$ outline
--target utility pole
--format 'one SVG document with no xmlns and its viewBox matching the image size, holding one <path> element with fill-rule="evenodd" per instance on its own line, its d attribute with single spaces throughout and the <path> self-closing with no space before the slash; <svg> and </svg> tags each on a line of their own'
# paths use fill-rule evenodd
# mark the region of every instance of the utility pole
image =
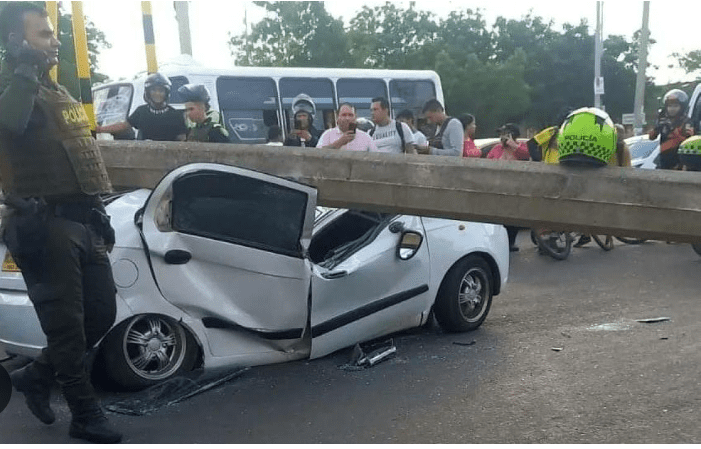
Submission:
<svg viewBox="0 0 701 449">
<path fill-rule="evenodd" d="M 173 1 L 179 30 L 180 46 L 180 53 L 192 56 L 192 47 L 189 23 L 189 18 L 188 1 Z"/>
<path fill-rule="evenodd" d="M 640 39 L 639 58 L 634 103 L 634 131 L 636 136 L 642 134 L 642 128 L 644 117 L 644 104 L 647 60 L 647 54 L 649 35 L 649 1 L 643 1 L 643 20 Z"/>
<path fill-rule="evenodd" d="M 147 70 L 149 74 L 158 72 L 158 66 L 155 47 L 155 35 L 153 26 L 151 2 L 149 1 L 141 1 L 142 9 L 145 46 L 147 65 Z"/>
<path fill-rule="evenodd" d="M 601 97 L 604 93 L 604 81 L 601 75 L 601 58 L 603 50 L 603 1 L 597 1 L 596 4 L 597 12 L 597 16 L 595 36 L 594 79 L 594 107 L 602 109 L 601 101 Z"/>
</svg>

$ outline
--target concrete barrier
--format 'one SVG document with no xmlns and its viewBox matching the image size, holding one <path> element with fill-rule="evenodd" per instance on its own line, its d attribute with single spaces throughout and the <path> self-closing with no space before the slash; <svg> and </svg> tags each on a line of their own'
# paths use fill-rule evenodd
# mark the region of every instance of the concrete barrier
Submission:
<svg viewBox="0 0 701 449">
<path fill-rule="evenodd" d="M 102 150 L 113 184 L 118 187 L 152 187 L 170 170 L 192 162 L 212 162 L 234 165 L 293 179 L 319 188 L 319 204 L 334 207 L 353 208 L 525 226 L 660 239 L 684 242 L 701 241 L 701 173 L 613 168 L 574 168 L 546 165 L 534 162 L 500 161 L 417 155 L 397 155 L 254 145 L 200 144 L 166 142 L 101 141 Z"/>
</svg>

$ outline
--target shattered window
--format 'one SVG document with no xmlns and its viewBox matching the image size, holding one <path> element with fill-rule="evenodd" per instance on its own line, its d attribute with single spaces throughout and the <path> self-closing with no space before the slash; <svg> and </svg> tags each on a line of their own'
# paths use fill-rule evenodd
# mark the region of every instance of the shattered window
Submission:
<svg viewBox="0 0 701 449">
<path fill-rule="evenodd" d="M 173 229 L 183 233 L 201 236 L 297 257 L 301 257 L 302 252 L 300 242 L 303 229 L 308 194 L 290 188 L 235 174 L 210 171 L 204 171 L 182 177 L 173 183 L 173 198 L 172 205 Z"/>
</svg>

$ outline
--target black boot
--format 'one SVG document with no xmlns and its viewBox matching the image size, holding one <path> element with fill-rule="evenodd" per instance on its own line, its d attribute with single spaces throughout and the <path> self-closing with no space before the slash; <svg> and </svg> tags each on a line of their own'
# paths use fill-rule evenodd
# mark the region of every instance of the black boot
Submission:
<svg viewBox="0 0 701 449">
<path fill-rule="evenodd" d="M 72 419 L 69 430 L 69 435 L 74 438 L 78 438 L 86 440 L 93 443 L 116 443 L 120 442 L 122 438 L 122 434 L 115 430 L 109 422 L 102 410 L 91 386 L 88 384 L 66 387 L 63 388 L 63 392 L 72 414 Z"/>
<path fill-rule="evenodd" d="M 53 411 L 50 407 L 51 390 L 53 382 L 53 376 L 36 363 L 32 363 L 20 369 L 13 371 L 10 375 L 12 383 L 16 390 L 24 394 L 26 404 L 30 411 L 42 422 L 46 424 L 52 424 L 55 420 L 55 415 Z"/>
</svg>

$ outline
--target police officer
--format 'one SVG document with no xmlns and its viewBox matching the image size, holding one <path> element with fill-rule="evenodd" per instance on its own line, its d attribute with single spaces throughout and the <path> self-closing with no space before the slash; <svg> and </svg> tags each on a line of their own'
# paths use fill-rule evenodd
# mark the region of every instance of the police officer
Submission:
<svg viewBox="0 0 701 449">
<path fill-rule="evenodd" d="M 45 10 L 31 3 L 9 1 L 0 13 L 0 40 L 6 51 L 0 76 L 0 173 L 8 213 L 3 219 L 3 240 L 20 269 L 48 344 L 36 360 L 11 375 L 14 387 L 24 394 L 28 408 L 38 419 L 49 425 L 56 420 L 50 405 L 50 395 L 54 380 L 58 382 L 72 415 L 69 436 L 97 443 L 120 442 L 121 434 L 112 428 L 100 407 L 86 370 L 86 351 L 94 346 L 112 325 L 116 314 L 115 287 L 107 251 L 114 243 L 114 233 L 99 195 L 112 190 L 99 147 L 91 135 L 87 117 L 81 105 L 74 100 L 65 88 L 51 81 L 47 71 L 58 62 L 58 43 Z"/>
<path fill-rule="evenodd" d="M 180 141 L 185 140 L 186 128 L 182 111 L 177 110 L 168 104 L 171 88 L 171 83 L 169 79 L 160 73 L 154 73 L 147 77 L 144 84 L 144 99 L 146 103 L 136 108 L 126 121 L 104 126 L 96 126 L 96 133 L 109 133 L 117 135 L 129 130 L 133 127 L 139 131 L 138 140 L 169 141 Z"/>
<path fill-rule="evenodd" d="M 293 119 L 293 125 L 291 130 L 284 142 L 284 146 L 313 147 L 315 148 L 322 133 L 313 126 L 314 117 L 316 113 L 316 107 L 311 97 L 307 94 L 301 93 L 294 98 L 292 103 Z"/>
<path fill-rule="evenodd" d="M 218 111 L 214 110 L 210 107 L 210 95 L 208 89 L 203 84 L 187 84 L 179 88 L 178 92 L 181 96 L 185 104 L 186 115 L 188 119 L 187 124 L 187 141 L 221 143 L 229 143 L 229 137 L 228 131 L 222 126 L 220 115 Z"/>
</svg>

